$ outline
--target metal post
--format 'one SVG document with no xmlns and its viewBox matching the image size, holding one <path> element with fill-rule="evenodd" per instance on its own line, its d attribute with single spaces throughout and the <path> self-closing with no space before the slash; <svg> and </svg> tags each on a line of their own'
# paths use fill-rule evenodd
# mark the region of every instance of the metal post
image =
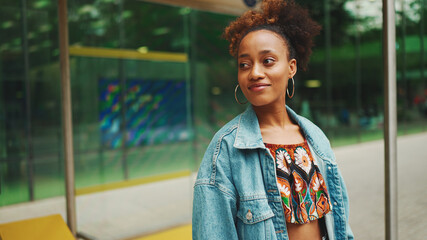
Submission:
<svg viewBox="0 0 427 240">
<path fill-rule="evenodd" d="M 191 114 L 191 110 L 190 112 L 191 106 L 192 93 L 191 90 L 191 63 L 189 57 L 188 60 L 184 63 L 185 65 L 185 71 L 186 93 L 186 101 L 187 115 L 186 117 L 187 131 L 190 132 L 194 129 Z M 191 35 L 191 29 L 190 31 L 191 23 L 191 15 L 190 17 L 191 12 L 190 11 L 188 12 L 182 16 L 184 21 L 184 35 L 186 39 L 185 49 L 185 53 L 189 56 L 190 55 L 190 51 Z M 193 157 L 196 157 L 196 152 L 194 147 L 193 152 Z M 192 133 L 191 135 L 191 139 L 194 139 L 194 135 Z M 194 167 L 190 166 L 190 168 L 193 172 Z M 191 161 L 191 166 L 193 162 L 195 161 Z"/>
<path fill-rule="evenodd" d="M 28 40 L 27 36 L 28 32 L 27 9 L 27 0 L 21 0 L 21 4 L 22 30 L 22 46 L 24 58 L 24 71 L 25 91 L 26 95 L 25 99 L 26 119 L 26 129 L 27 143 L 26 147 L 27 157 L 27 172 L 28 176 L 29 196 L 31 201 L 34 201 L 34 156 L 33 147 L 32 126 L 31 115 L 32 111 L 31 106 L 31 92 L 29 74 L 29 59 Z"/>
<path fill-rule="evenodd" d="M 385 240 L 397 240 L 398 236 L 397 201 L 397 117 L 396 94 L 396 51 L 395 46 L 396 42 L 395 29 L 395 17 L 394 0 L 383 0 L 383 40 L 384 74 L 385 96 L 385 120 L 384 131 L 385 153 Z"/>
<path fill-rule="evenodd" d="M 127 79 L 125 67 L 125 59 L 119 59 L 119 79 L 120 87 L 121 91 L 120 98 L 121 127 L 120 127 L 122 138 L 122 143 L 121 147 L 122 151 L 122 157 L 121 161 L 123 170 L 123 175 L 125 180 L 129 179 L 128 161 L 127 159 L 128 155 L 128 151 L 127 140 L 128 140 L 127 133 L 127 115 L 126 117 L 127 109 Z M 124 5 L 124 0 L 120 0 L 119 5 L 119 47 L 124 49 L 125 45 L 125 34 L 124 29 L 125 29 L 123 16 L 124 8 L 123 3 Z"/>
<path fill-rule="evenodd" d="M 187 48 L 186 52 L 188 55 L 188 62 L 189 68 L 188 66 L 190 72 L 188 77 L 190 81 L 189 83 L 194 89 L 204 89 L 197 91 L 202 91 L 206 88 L 200 88 L 200 82 L 202 82 L 200 78 L 198 78 L 197 63 L 198 57 L 199 59 L 197 48 L 192 48 L 191 50 Z M 198 171 L 198 163 L 200 143 L 197 136 L 199 136 L 198 128 L 192 125 L 192 129 L 193 133 L 192 137 L 193 147 L 193 159 L 191 169 L 193 173 Z M 199 16 L 198 15 L 198 11 L 192 11 L 188 14 L 189 30 L 188 28 L 189 39 L 189 43 L 197 42 L 197 37 L 195 29 L 198 23 Z M 193 93 L 192 98 L 196 100 L 198 92 L 195 90 Z M 199 111 L 200 107 L 194 105 L 194 110 L 193 114 L 198 111 Z M 206 119 L 208 117 L 203 113 L 203 119 Z M 203 105 L 199 101 L 198 104 Z"/>
<path fill-rule="evenodd" d="M 324 0 L 323 5 L 324 3 L 324 11 L 325 21 L 324 25 L 325 37 L 325 71 L 326 85 L 327 107 L 327 134 L 330 136 L 334 135 L 332 131 L 333 127 L 331 123 L 331 116 L 333 115 L 332 84 L 332 74 L 331 51 L 331 30 L 330 7 L 330 0 Z"/>
<path fill-rule="evenodd" d="M 355 22 L 356 27 L 355 42 L 355 57 L 356 61 L 355 65 L 356 85 L 356 100 L 357 102 L 356 107 L 356 111 L 358 118 L 361 117 L 362 110 L 361 95 L 362 97 L 361 90 L 362 74 L 361 67 L 361 63 L 360 50 L 361 40 L 360 31 L 359 29 L 361 16 L 360 15 L 361 11 L 360 0 L 356 0 L 356 12 L 357 16 Z M 362 131 L 360 124 L 357 124 L 356 128 L 357 130 L 357 140 L 359 143 L 362 142 L 362 138 L 361 129 Z"/>
<path fill-rule="evenodd" d="M 404 134 L 407 134 L 408 123 L 407 123 L 408 116 L 407 118 L 408 113 L 407 108 L 408 110 L 411 104 L 411 95 L 410 90 L 409 83 L 406 76 L 406 25 L 405 0 L 400 0 L 401 2 L 401 44 L 399 44 L 399 49 L 401 53 L 400 57 L 401 61 L 399 65 L 400 67 L 401 74 L 400 75 L 401 87 L 403 84 L 404 93 L 403 104 L 404 106 L 401 111 L 402 111 L 403 119 L 403 124 L 401 124 Z"/>
<path fill-rule="evenodd" d="M 420 30 L 419 34 L 420 38 L 420 73 L 421 79 L 420 79 L 422 84 L 421 85 L 422 89 L 426 89 L 427 85 L 427 82 L 425 78 L 425 73 L 424 68 L 425 64 L 425 60 L 424 55 L 425 57 L 424 37 L 424 18 L 425 4 L 425 0 L 420 0 L 420 16 L 421 14 L 420 23 Z M 427 128 L 427 124 L 423 124 L 423 130 L 426 130 Z"/>
<path fill-rule="evenodd" d="M 67 3 L 67 0 L 58 0 L 58 14 L 59 36 L 60 58 L 61 80 L 62 112 L 63 126 L 64 146 L 65 168 L 65 178 L 66 191 L 67 223 L 73 235 L 76 236 L 76 224 L 75 201 L 74 176 L 73 140 L 72 121 L 71 94 L 69 60 L 68 37 Z"/>
</svg>

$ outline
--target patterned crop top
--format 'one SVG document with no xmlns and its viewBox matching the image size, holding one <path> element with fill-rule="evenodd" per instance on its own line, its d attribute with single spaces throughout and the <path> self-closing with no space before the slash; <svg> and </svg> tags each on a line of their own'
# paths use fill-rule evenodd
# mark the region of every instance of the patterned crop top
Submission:
<svg viewBox="0 0 427 240">
<path fill-rule="evenodd" d="M 265 143 L 265 145 L 270 151 L 276 163 L 277 180 L 277 184 L 281 194 L 286 221 L 292 223 L 303 224 L 321 218 L 331 210 L 330 202 L 325 181 L 321 174 L 317 164 L 313 158 L 307 143 L 305 139 L 304 143 L 286 145 Z"/>
</svg>

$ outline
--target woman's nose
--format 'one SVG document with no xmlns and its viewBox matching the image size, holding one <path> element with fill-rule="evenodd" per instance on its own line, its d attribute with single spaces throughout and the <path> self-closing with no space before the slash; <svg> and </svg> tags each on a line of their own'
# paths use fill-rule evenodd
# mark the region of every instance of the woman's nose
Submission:
<svg viewBox="0 0 427 240">
<path fill-rule="evenodd" d="M 251 80 L 258 80 L 264 78 L 265 75 L 264 74 L 262 66 L 259 65 L 261 64 L 254 64 L 251 70 L 250 79 Z"/>
</svg>

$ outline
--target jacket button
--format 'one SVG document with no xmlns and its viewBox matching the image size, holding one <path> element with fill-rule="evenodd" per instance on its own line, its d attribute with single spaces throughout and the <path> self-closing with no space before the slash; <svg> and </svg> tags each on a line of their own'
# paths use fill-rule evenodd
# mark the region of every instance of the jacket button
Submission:
<svg viewBox="0 0 427 240">
<path fill-rule="evenodd" d="M 253 216 L 250 210 L 249 209 L 246 215 L 246 219 L 248 220 L 251 220 Z"/>
</svg>

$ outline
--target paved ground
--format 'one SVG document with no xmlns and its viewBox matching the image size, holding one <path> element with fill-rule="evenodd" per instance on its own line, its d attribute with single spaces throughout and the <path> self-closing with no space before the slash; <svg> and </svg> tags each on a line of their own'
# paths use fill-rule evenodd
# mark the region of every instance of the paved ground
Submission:
<svg viewBox="0 0 427 240">
<path fill-rule="evenodd" d="M 108 240 L 127 239 L 160 231 L 173 227 L 187 224 L 191 222 L 191 205 L 193 177 L 184 177 L 165 181 L 91 194 L 76 197 L 77 219 L 78 231 L 94 237 L 98 240 Z M 0 223 L 10 222 L 30 218 L 44 216 L 54 214 L 61 214 L 65 220 L 65 199 L 62 197 L 57 197 L 34 202 L 12 205 L 0 208 Z"/>
<path fill-rule="evenodd" d="M 135 236 L 142 235 L 189 223 L 191 219 L 191 197 L 193 177 L 182 178 L 88 195 L 79 196 L 77 200 L 78 222 L 79 230 L 103 240 L 107 239 L 128 239 Z M 384 239 L 384 150 L 382 141 L 366 143 L 342 147 L 334 149 L 339 166 L 347 184 L 350 197 L 350 223 L 357 239 L 366 240 Z M 427 222 L 424 218 L 427 214 L 427 173 L 427 133 L 412 135 L 398 138 L 399 211 L 399 223 L 398 230 L 400 239 L 423 240 L 427 234 Z M 65 214 L 64 198 L 52 198 L 31 203 L 18 204 L 0 208 L 0 223 L 57 213 Z M 178 239 L 174 237 L 166 239 Z"/>
<path fill-rule="evenodd" d="M 357 239 L 385 239 L 384 208 L 384 148 L 383 141 L 376 141 L 367 143 L 343 147 L 334 149 L 337 157 L 339 166 L 347 184 L 350 200 L 350 223 Z M 405 239 L 418 240 L 426 239 L 427 233 L 427 221 L 425 218 L 427 215 L 427 176 L 426 172 L 427 166 L 427 133 L 399 137 L 398 142 L 398 217 L 399 221 L 398 226 L 398 231 L 399 239 Z"/>
</svg>

